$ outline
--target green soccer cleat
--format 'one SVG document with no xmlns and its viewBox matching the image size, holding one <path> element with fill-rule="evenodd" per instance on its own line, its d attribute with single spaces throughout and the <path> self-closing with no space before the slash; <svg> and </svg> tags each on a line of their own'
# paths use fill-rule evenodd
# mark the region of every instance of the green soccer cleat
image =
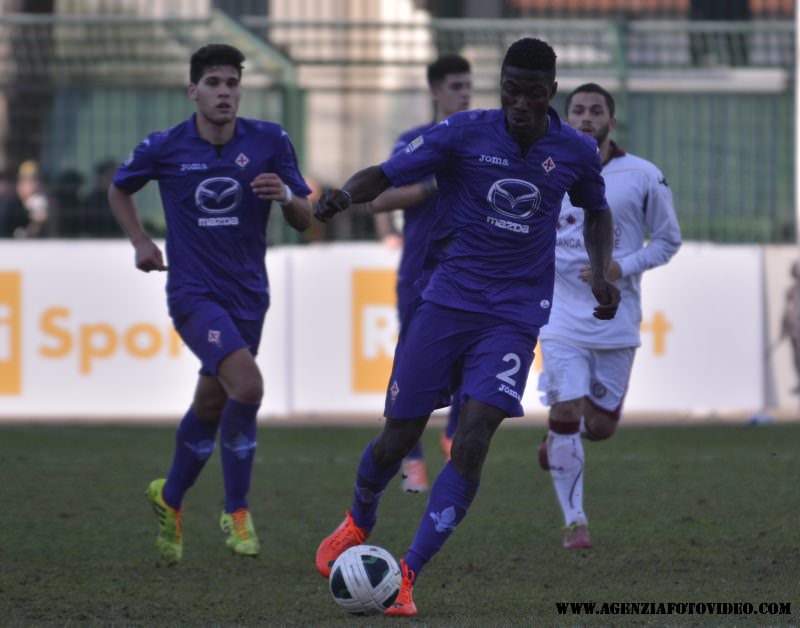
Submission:
<svg viewBox="0 0 800 628">
<path fill-rule="evenodd" d="M 163 478 L 152 480 L 145 493 L 158 520 L 159 532 L 155 544 L 165 562 L 170 566 L 178 564 L 182 557 L 182 521 L 183 509 L 175 510 L 164 501 L 162 493 L 166 480 Z"/>
<path fill-rule="evenodd" d="M 235 555 L 255 557 L 260 553 L 260 543 L 255 531 L 251 515 L 248 509 L 242 508 L 232 513 L 223 512 L 220 519 L 220 526 L 223 533 L 227 535 L 226 544 Z"/>
</svg>

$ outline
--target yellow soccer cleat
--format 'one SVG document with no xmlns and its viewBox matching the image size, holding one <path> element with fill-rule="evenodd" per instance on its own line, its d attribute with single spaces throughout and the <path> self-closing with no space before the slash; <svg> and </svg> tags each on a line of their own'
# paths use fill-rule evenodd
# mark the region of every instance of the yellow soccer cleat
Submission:
<svg viewBox="0 0 800 628">
<path fill-rule="evenodd" d="M 227 535 L 226 542 L 227 547 L 235 554 L 242 556 L 256 557 L 260 551 L 260 543 L 255 531 L 251 515 L 248 509 L 242 508 L 232 513 L 223 512 L 220 519 L 220 527 L 223 533 Z"/>
<path fill-rule="evenodd" d="M 163 477 L 152 481 L 146 491 L 146 495 L 158 520 L 159 531 L 155 545 L 165 562 L 170 566 L 178 564 L 182 557 L 182 521 L 183 509 L 176 510 L 165 502 L 162 495 L 163 489 L 166 481 Z"/>
</svg>

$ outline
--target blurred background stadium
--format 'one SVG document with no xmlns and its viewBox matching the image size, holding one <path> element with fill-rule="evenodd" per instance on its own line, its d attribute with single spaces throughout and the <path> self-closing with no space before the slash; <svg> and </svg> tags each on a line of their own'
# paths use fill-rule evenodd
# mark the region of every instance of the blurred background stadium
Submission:
<svg viewBox="0 0 800 628">
<path fill-rule="evenodd" d="M 796 232 L 793 187 L 794 86 L 796 67 L 794 0 L 172 0 L 2 0 L 0 12 L 0 204 L 4 237 L 23 234 L 13 217 L 19 214 L 18 179 L 39 187 L 49 212 L 40 234 L 47 237 L 119 236 L 104 204 L 104 189 L 116 165 L 149 130 L 169 127 L 187 116 L 187 58 L 201 44 L 222 39 L 243 48 L 247 58 L 243 115 L 277 120 L 288 129 L 299 151 L 303 171 L 318 185 L 340 182 L 349 172 L 385 157 L 397 132 L 425 120 L 430 112 L 423 67 L 441 52 L 460 52 L 474 63 L 476 108 L 497 106 L 498 64 L 508 43 L 523 35 L 543 36 L 558 53 L 561 96 L 581 82 L 593 79 L 611 88 L 618 97 L 619 143 L 657 163 L 670 179 L 685 239 L 719 242 L 794 243 Z M 326 229 L 317 226 L 304 240 L 373 240 L 372 219 L 355 211 Z M 139 198 L 151 230 L 158 235 L 164 224 L 155 186 L 148 186 Z M 270 236 L 274 243 L 298 242 L 278 221 Z"/>
<path fill-rule="evenodd" d="M 790 0 L 175 0 L 0 0 L 0 236 L 0 363 L 1 417 L 178 415 L 194 375 L 194 360 L 179 346 L 165 312 L 162 277 L 133 272 L 129 249 L 107 207 L 106 188 L 117 166 L 148 132 L 177 124 L 193 110 L 186 94 L 189 55 L 206 42 L 225 41 L 240 47 L 246 55 L 242 115 L 279 121 L 289 132 L 312 188 L 340 184 L 352 171 L 385 159 L 398 132 L 424 122 L 432 114 L 424 67 L 440 53 L 458 52 L 473 63 L 473 106 L 498 107 L 499 64 L 508 45 L 522 36 L 538 36 L 552 43 L 559 57 L 557 109 L 570 89 L 588 80 L 602 83 L 616 95 L 620 125 L 615 137 L 623 147 L 658 164 L 670 183 L 686 243 L 673 264 L 645 276 L 642 346 L 626 403 L 629 411 L 709 416 L 733 411 L 746 418 L 767 406 L 796 418 L 800 376 L 786 338 L 778 338 L 793 261 L 797 258 L 796 158 L 796 5 Z M 370 214 L 358 208 L 298 236 L 273 211 L 271 249 L 268 255 L 273 299 L 260 357 L 270 393 L 263 412 L 271 416 L 374 414 L 382 405 L 396 334 L 393 283 L 398 254 L 379 244 Z M 136 195 L 146 224 L 155 237 L 164 236 L 164 222 L 156 184 Z M 526 411 L 540 414 L 533 365 Z M 122 381 L 147 386 L 148 396 L 127 390 L 124 400 L 117 389 Z M 325 327 L 314 317 L 325 310 Z"/>
</svg>

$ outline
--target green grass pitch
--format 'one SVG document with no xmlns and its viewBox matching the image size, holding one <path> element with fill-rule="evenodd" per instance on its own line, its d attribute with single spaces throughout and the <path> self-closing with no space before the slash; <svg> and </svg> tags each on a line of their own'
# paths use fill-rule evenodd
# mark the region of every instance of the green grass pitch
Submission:
<svg viewBox="0 0 800 628">
<path fill-rule="evenodd" d="M 264 548 L 258 560 L 230 556 L 217 527 L 222 495 L 218 452 L 184 502 L 184 561 L 176 568 L 159 567 L 154 543 L 155 522 L 143 493 L 150 479 L 165 475 L 175 437 L 172 426 L 0 426 L 0 626 L 629 626 L 759 626 L 800 625 L 800 424 L 637 427 L 623 424 L 613 440 L 587 444 L 586 503 L 595 548 L 587 551 L 561 550 L 561 519 L 549 477 L 536 464 L 536 449 L 545 428 L 518 426 L 509 421 L 497 433 L 485 467 L 481 488 L 466 519 L 419 578 L 414 594 L 420 617 L 410 621 L 350 617 L 336 606 L 313 564 L 317 542 L 339 523 L 350 503 L 354 472 L 362 448 L 380 427 L 261 427 L 250 505 Z M 563 602 L 699 602 L 788 603 L 791 615 L 675 614 L 559 615 L 556 603 Z M 402 556 L 427 501 L 424 495 L 402 495 L 397 477 L 385 492 L 372 542 Z M 437 444 L 440 427 L 432 424 L 424 437 L 431 477 L 443 463 Z"/>
</svg>

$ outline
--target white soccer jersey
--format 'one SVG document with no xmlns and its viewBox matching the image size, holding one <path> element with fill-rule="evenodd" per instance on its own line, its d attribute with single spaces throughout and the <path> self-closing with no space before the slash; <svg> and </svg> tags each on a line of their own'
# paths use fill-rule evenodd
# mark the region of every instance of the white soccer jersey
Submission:
<svg viewBox="0 0 800 628">
<path fill-rule="evenodd" d="M 636 347 L 640 346 L 641 300 L 641 275 L 643 271 L 666 263 L 681 246 L 681 235 L 673 204 L 672 194 L 663 175 L 653 163 L 636 156 L 625 153 L 612 144 L 612 157 L 601 170 L 606 186 L 606 197 L 613 214 L 615 239 L 613 257 L 620 265 L 623 276 L 614 283 L 621 290 L 621 302 L 615 318 L 608 321 L 597 320 L 593 315 L 596 300 L 589 285 L 579 278 L 580 269 L 590 265 L 583 237 L 583 210 L 570 205 L 568 196 L 564 197 L 560 211 L 556 247 L 556 273 L 554 297 L 549 323 L 542 328 L 540 337 L 564 340 L 587 348 L 605 348 Z M 649 231 L 649 242 L 644 243 Z"/>
</svg>

